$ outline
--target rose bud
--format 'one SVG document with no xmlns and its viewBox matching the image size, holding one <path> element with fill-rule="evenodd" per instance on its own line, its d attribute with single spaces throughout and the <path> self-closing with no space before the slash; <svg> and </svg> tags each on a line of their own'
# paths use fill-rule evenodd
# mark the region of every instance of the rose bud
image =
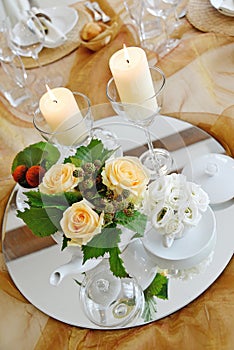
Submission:
<svg viewBox="0 0 234 350">
<path fill-rule="evenodd" d="M 25 165 L 20 165 L 16 167 L 12 174 L 13 177 L 16 182 L 20 184 L 20 183 L 24 183 L 25 181 L 25 176 L 28 169 Z"/>
<path fill-rule="evenodd" d="M 26 173 L 26 180 L 31 187 L 37 187 L 40 183 L 46 171 L 42 166 L 38 165 L 34 165 L 29 168 Z"/>
</svg>

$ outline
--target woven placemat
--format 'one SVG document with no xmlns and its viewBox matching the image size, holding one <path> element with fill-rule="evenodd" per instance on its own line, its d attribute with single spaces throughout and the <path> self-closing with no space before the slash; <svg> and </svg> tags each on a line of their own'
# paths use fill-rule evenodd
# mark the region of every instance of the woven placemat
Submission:
<svg viewBox="0 0 234 350">
<path fill-rule="evenodd" d="M 209 0 L 190 0 L 188 4 L 187 18 L 192 25 L 198 29 L 204 32 L 211 32 L 234 36 L 234 18 L 222 14 L 216 9 L 212 6 Z"/>
<path fill-rule="evenodd" d="M 82 4 L 79 3 L 72 6 L 78 13 L 79 18 L 76 24 L 72 30 L 67 34 L 67 41 L 62 45 L 58 47 L 54 48 L 43 48 L 39 55 L 40 64 L 44 66 L 51 63 L 56 61 L 64 57 L 72 52 L 80 46 L 80 34 L 79 36 L 80 31 L 87 22 L 92 21 L 92 17 L 85 9 Z M 22 57 L 26 69 L 38 67 L 37 62 L 31 58 Z"/>
</svg>

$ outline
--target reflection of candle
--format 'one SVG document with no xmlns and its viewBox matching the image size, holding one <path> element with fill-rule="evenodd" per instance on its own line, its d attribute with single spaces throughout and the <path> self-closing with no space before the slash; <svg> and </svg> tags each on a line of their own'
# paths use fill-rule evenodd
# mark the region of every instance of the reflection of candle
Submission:
<svg viewBox="0 0 234 350">
<path fill-rule="evenodd" d="M 52 130 L 56 130 L 65 120 L 76 114 L 77 114 L 77 122 L 79 122 L 82 118 L 79 108 L 75 99 L 72 92 L 68 88 L 58 87 L 60 88 L 55 88 L 51 90 L 48 87 L 48 92 L 43 95 L 40 100 L 39 107 L 41 112 Z"/>
<path fill-rule="evenodd" d="M 109 64 L 121 101 L 127 103 L 135 103 L 150 109 L 154 111 L 158 111 L 158 107 L 156 97 L 147 101 L 147 99 L 153 97 L 155 93 L 148 63 L 146 55 L 143 49 L 136 47 L 124 47 L 124 48 L 114 53 L 110 59 Z"/>
</svg>

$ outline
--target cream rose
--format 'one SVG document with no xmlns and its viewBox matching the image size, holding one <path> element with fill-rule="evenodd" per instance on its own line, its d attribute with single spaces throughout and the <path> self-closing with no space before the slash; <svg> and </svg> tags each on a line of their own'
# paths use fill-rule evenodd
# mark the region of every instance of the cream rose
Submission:
<svg viewBox="0 0 234 350">
<path fill-rule="evenodd" d="M 57 193 L 69 191 L 73 189 L 77 186 L 79 180 L 78 178 L 73 176 L 73 173 L 76 168 L 75 165 L 70 163 L 65 163 L 67 164 L 56 164 L 51 167 L 46 173 L 41 184 L 39 185 L 39 189 L 42 193 L 49 194 L 55 194 Z"/>
<path fill-rule="evenodd" d="M 60 222 L 61 227 L 64 233 L 67 238 L 71 238 L 70 244 L 76 244 L 81 246 L 91 240 L 93 236 L 99 234 L 101 230 L 104 220 L 104 215 L 103 213 L 99 216 L 92 208 L 90 203 L 84 199 L 82 201 L 75 203 L 70 207 L 63 213 L 63 217 Z"/>
<path fill-rule="evenodd" d="M 106 162 L 104 170 L 102 172 L 103 183 L 109 188 L 117 195 L 121 194 L 124 189 L 129 190 L 134 199 L 141 199 L 145 191 L 150 178 L 147 170 L 143 167 L 138 158 L 134 157 L 118 157 L 120 158 L 111 159 Z"/>
</svg>

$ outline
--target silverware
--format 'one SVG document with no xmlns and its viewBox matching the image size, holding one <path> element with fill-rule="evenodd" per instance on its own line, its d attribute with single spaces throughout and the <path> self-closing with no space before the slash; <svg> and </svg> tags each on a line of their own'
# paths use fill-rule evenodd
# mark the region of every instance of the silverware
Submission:
<svg viewBox="0 0 234 350">
<path fill-rule="evenodd" d="M 100 13 L 98 14 L 101 14 L 103 24 L 104 23 L 108 22 L 112 19 L 107 15 L 106 14 L 103 10 L 102 10 L 97 2 L 93 2 L 92 5 L 93 8 L 98 12 Z"/>
<path fill-rule="evenodd" d="M 102 20 L 102 18 L 101 14 L 96 11 L 93 7 L 91 2 L 90 1 L 86 1 L 84 5 L 93 13 L 94 19 L 96 21 Z"/>
<path fill-rule="evenodd" d="M 181 11 L 178 15 L 178 19 L 181 19 L 186 16 L 187 12 L 187 8 L 185 6 L 185 8 L 181 10 Z"/>
</svg>

